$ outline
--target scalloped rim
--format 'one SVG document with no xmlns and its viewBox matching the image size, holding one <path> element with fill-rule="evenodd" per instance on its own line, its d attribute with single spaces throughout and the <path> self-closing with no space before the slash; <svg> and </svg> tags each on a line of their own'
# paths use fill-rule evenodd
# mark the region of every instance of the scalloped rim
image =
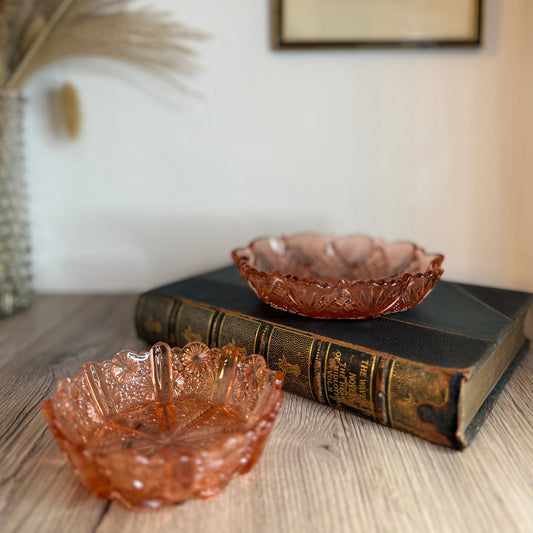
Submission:
<svg viewBox="0 0 533 533">
<path fill-rule="evenodd" d="M 396 244 L 405 243 L 413 246 L 415 251 L 419 251 L 425 255 L 436 255 L 435 259 L 430 262 L 425 272 L 415 274 L 407 272 L 383 279 L 352 280 L 340 279 L 332 283 L 328 281 L 305 277 L 300 278 L 292 274 L 284 274 L 276 270 L 271 271 L 261 270 L 250 263 L 255 254 L 252 248 L 257 242 L 268 240 L 274 237 L 262 237 L 252 240 L 247 247 L 234 249 L 231 253 L 235 265 L 243 277 L 248 281 L 247 275 L 271 276 L 276 275 L 291 283 L 301 283 L 331 290 L 337 289 L 341 284 L 345 286 L 353 286 L 371 284 L 378 286 L 390 285 L 394 286 L 408 283 L 412 278 L 430 278 L 435 277 L 440 278 L 444 270 L 441 265 L 445 258 L 443 254 L 429 254 L 422 248 L 410 241 L 392 241 L 388 242 L 358 234 L 352 234 L 341 238 L 361 237 L 368 238 L 372 243 L 381 242 L 385 244 Z M 334 241 L 339 239 L 339 237 L 308 233 L 277 237 L 276 240 L 285 240 L 289 237 L 304 236 L 313 236 L 320 237 Z"/>
<path fill-rule="evenodd" d="M 282 388 L 284 373 L 264 367 L 272 376 L 261 412 L 253 425 L 222 435 L 213 443 L 196 449 L 174 446 L 169 450 L 163 449 L 146 458 L 137 448 L 104 451 L 96 449 L 88 442 L 72 439 L 63 422 L 56 412 L 56 403 L 60 398 L 69 397 L 69 384 L 84 374 L 83 370 L 73 378 L 65 378 L 59 382 L 56 396 L 42 402 L 41 407 L 49 428 L 63 454 L 84 486 L 94 494 L 112 500 L 118 500 L 127 508 L 139 510 L 154 509 L 164 505 L 177 504 L 192 498 L 211 498 L 219 494 L 235 476 L 248 472 L 260 458 L 284 399 Z M 116 456 L 122 457 L 118 465 L 142 463 L 145 469 L 166 475 L 169 464 L 180 464 L 183 457 L 188 456 L 195 470 L 189 484 L 181 486 L 177 490 L 170 488 L 153 493 L 136 486 L 131 474 L 126 475 L 126 481 L 117 485 L 112 478 L 117 467 L 108 465 Z M 201 474 L 202 463 L 209 460 L 209 455 L 219 449 L 237 448 L 241 448 L 245 452 L 240 461 L 231 468 L 225 475 L 195 486 L 197 476 Z M 112 362 L 125 351 L 142 359 L 151 352 L 138 352 L 123 350 L 109 360 L 92 363 L 101 367 Z M 233 345 L 235 356 L 242 360 L 257 354 L 246 354 Z M 138 494 L 123 486 L 131 481 Z M 173 357 L 191 343 L 181 348 L 171 349 Z M 202 342 L 211 354 L 213 350 Z"/>
<path fill-rule="evenodd" d="M 56 395 L 41 402 L 41 408 L 50 427 L 55 429 L 61 434 L 62 438 L 75 448 L 85 450 L 86 453 L 94 457 L 104 457 L 116 452 L 101 451 L 92 447 L 90 443 L 83 443 L 70 439 L 55 415 L 55 403 L 59 398 L 69 394 L 64 389 L 67 384 L 83 377 L 85 369 L 90 365 L 96 365 L 101 368 L 108 364 L 112 364 L 122 353 L 126 352 L 135 356 L 139 356 L 139 360 L 146 359 L 150 355 L 150 350 L 146 351 L 136 352 L 132 350 L 122 350 L 114 355 L 112 359 L 106 360 L 100 362 L 92 361 L 84 364 L 81 372 L 77 374 L 72 378 L 68 377 L 61 380 L 58 384 Z M 279 412 L 283 399 L 282 387 L 284 379 L 284 375 L 281 371 L 272 370 L 266 366 L 267 371 L 274 375 L 272 390 L 268 393 L 275 396 L 281 394 L 274 411 L 275 415 Z M 244 435 L 251 431 L 256 431 L 266 419 L 270 418 L 271 412 L 264 412 L 256 421 L 253 425 L 228 435 L 230 436 L 235 434 Z M 245 360 L 253 355 L 260 355 L 258 354 L 245 354 L 239 348 L 235 346 L 239 359 Z M 145 460 L 156 464 L 160 460 L 158 452 Z M 121 453 L 126 453 L 135 456 L 140 454 L 133 448 L 121 450 Z M 187 345 L 180 347 L 172 347 L 172 355 L 174 356 L 183 350 Z M 218 447 L 218 441 L 214 445 L 203 447 L 199 453 L 207 452 L 212 448 Z M 211 355 L 212 348 L 206 346 Z M 223 436 L 220 441 L 225 441 L 226 436 Z"/>
</svg>

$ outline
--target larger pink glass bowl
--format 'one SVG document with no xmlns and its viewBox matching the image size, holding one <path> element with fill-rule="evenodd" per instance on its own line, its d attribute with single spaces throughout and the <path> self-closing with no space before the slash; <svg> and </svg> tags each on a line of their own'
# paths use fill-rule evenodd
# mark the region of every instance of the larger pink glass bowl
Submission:
<svg viewBox="0 0 533 533">
<path fill-rule="evenodd" d="M 233 345 L 210 349 L 204 344 L 193 341 L 180 350 L 159 342 L 148 352 L 137 353 L 123 350 L 110 361 L 86 363 L 78 377 L 61 380 L 56 397 L 43 402 L 42 408 L 50 429 L 64 454 L 85 486 L 99 496 L 120 501 L 128 507 L 138 509 L 158 507 L 163 504 L 179 503 L 192 497 L 209 498 L 218 495 L 234 476 L 248 472 L 260 457 L 283 400 L 282 385 L 283 373 L 269 370 L 261 356 L 243 354 Z"/>
<path fill-rule="evenodd" d="M 263 301 L 276 308 L 314 318 L 365 319 L 405 310 L 418 304 L 436 284 L 443 272 L 441 265 L 444 259 L 443 254 L 429 254 L 411 242 L 386 242 L 359 235 L 352 235 L 338 238 L 313 234 L 299 234 L 280 238 L 261 238 L 253 241 L 247 247 L 233 250 L 232 257 L 239 272 Z"/>
</svg>

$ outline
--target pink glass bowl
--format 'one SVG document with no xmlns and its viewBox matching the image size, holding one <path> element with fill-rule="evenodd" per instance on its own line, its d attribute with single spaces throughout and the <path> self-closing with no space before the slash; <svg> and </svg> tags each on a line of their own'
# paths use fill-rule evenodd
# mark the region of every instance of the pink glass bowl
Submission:
<svg viewBox="0 0 533 533">
<path fill-rule="evenodd" d="M 57 396 L 43 402 L 42 408 L 50 429 L 64 454 L 86 487 L 101 497 L 120 500 L 125 506 L 138 509 L 158 507 L 163 504 L 182 502 L 192 497 L 209 498 L 218 495 L 235 475 L 246 473 L 258 461 L 283 400 L 282 385 L 283 373 L 269 370 L 260 355 L 244 355 L 233 345 L 210 349 L 200 342 L 193 342 L 180 349 L 157 342 L 149 352 L 137 353 L 123 350 L 110 361 L 87 363 L 80 374 L 73 379 L 67 378 L 59 383 Z"/>
<path fill-rule="evenodd" d="M 418 304 L 436 284 L 443 272 L 441 265 L 445 257 L 440 254 L 429 254 L 411 242 L 385 242 L 358 235 L 354 235 L 338 238 L 309 234 L 300 234 L 292 236 L 277 238 L 260 238 L 250 243 L 248 247 L 231 251 L 237 269 L 262 300 L 276 308 L 314 318 L 364 319 L 405 310 Z"/>
</svg>

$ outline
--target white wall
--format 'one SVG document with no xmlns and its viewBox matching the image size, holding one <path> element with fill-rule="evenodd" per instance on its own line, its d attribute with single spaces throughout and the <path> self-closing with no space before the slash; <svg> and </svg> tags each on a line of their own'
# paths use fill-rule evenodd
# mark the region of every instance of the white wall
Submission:
<svg viewBox="0 0 533 533">
<path fill-rule="evenodd" d="M 231 249 L 259 235 L 314 230 L 343 234 L 359 232 L 391 239 L 410 239 L 431 250 L 445 253 L 446 278 L 533 290 L 533 278 L 525 266 L 523 245 L 531 247 L 532 217 L 523 212 L 518 219 L 516 203 L 531 186 L 533 162 L 525 143 L 533 110 L 527 90 L 526 63 L 533 58 L 527 22 L 533 15 L 527 0 L 485 0 L 484 46 L 474 50 L 272 51 L 269 47 L 268 1 L 234 0 L 153 0 L 153 4 L 173 9 L 182 21 L 211 33 L 212 39 L 197 46 L 204 70 L 187 84 L 204 95 L 198 100 L 169 90 L 164 84 L 132 69 L 94 60 L 65 62 L 40 73 L 28 86 L 27 146 L 36 287 L 42 291 L 140 290 L 228 263 Z M 84 106 L 84 133 L 75 144 L 54 134 L 47 102 L 49 93 L 67 79 L 78 87 Z"/>
</svg>

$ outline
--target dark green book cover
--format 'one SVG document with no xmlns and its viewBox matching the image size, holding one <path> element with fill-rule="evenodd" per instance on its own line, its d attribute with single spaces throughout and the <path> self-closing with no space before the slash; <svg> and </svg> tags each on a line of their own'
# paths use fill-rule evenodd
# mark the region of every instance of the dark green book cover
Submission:
<svg viewBox="0 0 533 533">
<path fill-rule="evenodd" d="M 524 349 L 523 318 L 533 299 L 528 293 L 441 281 L 417 307 L 403 312 L 368 320 L 330 320 L 312 319 L 274 309 L 261 301 L 232 266 L 157 288 L 140 296 L 137 308 L 136 323 L 139 336 L 149 342 L 164 341 L 181 346 L 193 340 L 219 346 L 232 342 L 248 352 L 262 354 L 271 368 L 285 372 L 285 390 L 326 404 L 346 409 L 386 425 L 409 432 L 436 443 L 463 449 L 475 434 Z"/>
</svg>

